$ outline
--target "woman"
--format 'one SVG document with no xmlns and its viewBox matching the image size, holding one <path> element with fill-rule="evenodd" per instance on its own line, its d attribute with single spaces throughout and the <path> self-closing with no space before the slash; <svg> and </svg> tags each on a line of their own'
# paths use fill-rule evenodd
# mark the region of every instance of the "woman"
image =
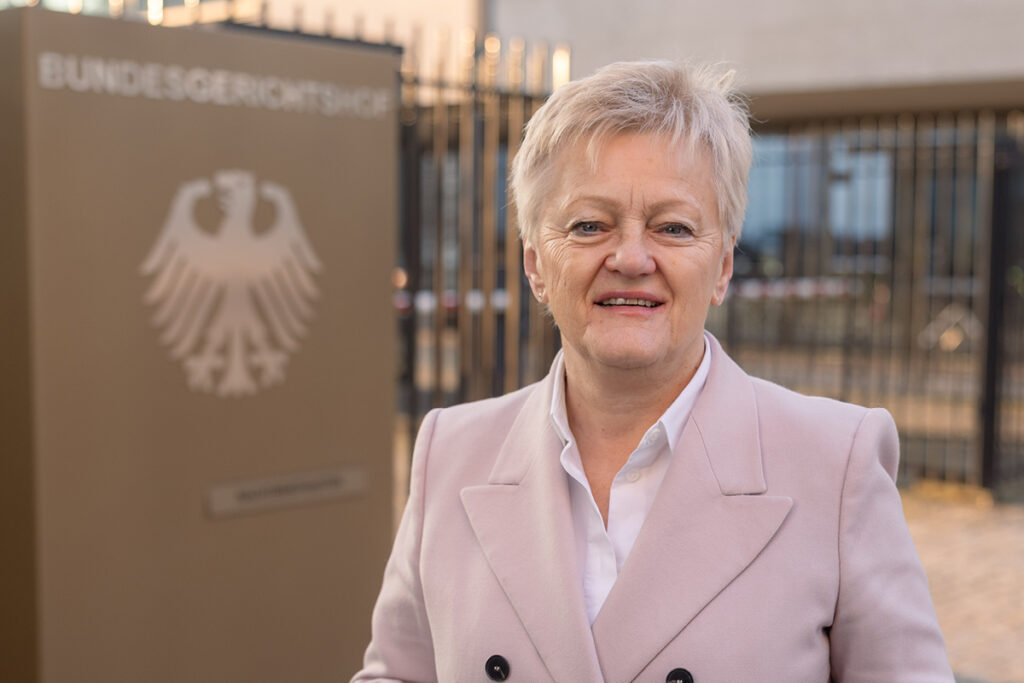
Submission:
<svg viewBox="0 0 1024 683">
<path fill-rule="evenodd" d="M 525 270 L 535 297 L 548 307 L 562 335 L 563 348 L 545 380 L 504 397 L 431 412 L 423 421 L 413 457 L 411 492 L 373 617 L 373 638 L 357 680 L 681 681 L 731 683 L 740 681 L 893 683 L 953 681 L 925 581 L 904 521 L 894 479 L 898 457 L 896 429 L 888 412 L 802 396 L 746 375 L 703 328 L 708 308 L 722 302 L 732 274 L 733 251 L 743 220 L 751 149 L 746 112 L 725 81 L 711 71 L 667 63 L 624 63 L 559 89 L 531 120 L 512 175 L 512 196 L 519 209 Z"/>
</svg>

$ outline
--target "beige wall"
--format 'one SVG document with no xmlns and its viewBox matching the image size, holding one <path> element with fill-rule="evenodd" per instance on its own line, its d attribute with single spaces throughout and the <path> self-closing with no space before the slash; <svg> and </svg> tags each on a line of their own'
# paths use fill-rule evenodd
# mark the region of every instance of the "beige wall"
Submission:
<svg viewBox="0 0 1024 683">
<path fill-rule="evenodd" d="M 1024 3 L 1019 0 L 862 0 L 854 3 L 831 0 L 720 0 L 714 3 L 691 0 L 530 0 L 492 0 L 491 27 L 502 35 L 569 43 L 573 51 L 573 77 L 583 76 L 606 62 L 624 59 L 681 58 L 730 62 L 739 69 L 743 88 L 751 93 L 854 89 L 896 85 L 1024 79 Z"/>
</svg>

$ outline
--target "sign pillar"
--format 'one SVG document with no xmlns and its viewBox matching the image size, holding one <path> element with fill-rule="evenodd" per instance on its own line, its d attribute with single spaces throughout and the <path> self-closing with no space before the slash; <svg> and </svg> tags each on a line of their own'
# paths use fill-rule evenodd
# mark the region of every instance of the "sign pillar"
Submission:
<svg viewBox="0 0 1024 683">
<path fill-rule="evenodd" d="M 1 635 L 20 655 L 0 664 L 0 679 L 23 681 L 339 681 L 356 670 L 369 637 L 369 615 L 390 545 L 395 343 L 390 281 L 397 219 L 397 52 L 376 46 L 315 43 L 247 32 L 171 29 L 28 9 L 0 12 L 0 184 L 0 304 L 6 329 L 0 338 L 0 496 L 4 501 Z"/>
</svg>

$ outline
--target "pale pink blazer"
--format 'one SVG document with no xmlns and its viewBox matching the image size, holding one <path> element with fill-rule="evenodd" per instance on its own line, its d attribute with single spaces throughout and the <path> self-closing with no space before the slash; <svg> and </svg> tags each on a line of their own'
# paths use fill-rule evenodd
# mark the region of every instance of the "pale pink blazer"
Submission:
<svg viewBox="0 0 1024 683">
<path fill-rule="evenodd" d="M 809 398 L 746 375 L 713 340 L 711 370 L 645 524 L 592 628 L 587 622 L 575 554 L 566 476 L 559 463 L 561 444 L 548 419 L 552 377 L 503 397 L 431 412 L 423 421 L 413 459 L 410 496 L 372 618 L 372 637 L 363 668 L 352 680 L 487 681 L 484 662 L 497 653 L 509 663 L 509 682 L 664 682 L 669 671 L 684 667 L 697 683 L 912 683 L 953 682 L 925 578 L 906 526 L 894 481 L 898 456 L 897 434 L 889 413 L 819 398 Z"/>
</svg>

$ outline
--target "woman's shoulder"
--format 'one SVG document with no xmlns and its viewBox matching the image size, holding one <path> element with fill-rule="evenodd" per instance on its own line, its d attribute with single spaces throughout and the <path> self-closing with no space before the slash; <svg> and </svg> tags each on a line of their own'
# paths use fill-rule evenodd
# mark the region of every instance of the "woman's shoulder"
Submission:
<svg viewBox="0 0 1024 683">
<path fill-rule="evenodd" d="M 548 405 L 549 400 L 542 392 L 551 385 L 542 381 L 500 396 L 473 401 L 435 409 L 430 412 L 424 420 L 418 439 L 429 437 L 431 450 L 441 450 L 449 452 L 478 454 L 497 451 L 503 443 L 528 404 L 534 405 L 534 412 L 538 412 L 539 404 Z"/>
<path fill-rule="evenodd" d="M 758 426 L 765 472 L 777 489 L 795 497 L 816 498 L 824 495 L 826 501 L 845 487 L 851 469 L 877 469 L 891 479 L 895 477 L 898 455 L 898 438 L 895 424 L 890 414 L 883 408 L 871 408 L 830 398 L 803 394 L 764 380 L 752 379 L 757 402 Z"/>
<path fill-rule="evenodd" d="M 835 468 L 837 472 L 845 472 L 858 443 L 877 458 L 882 458 L 886 469 L 894 469 L 896 463 L 890 462 L 898 453 L 896 425 L 888 411 L 883 408 L 865 406 L 825 397 L 804 394 L 765 380 L 752 378 L 757 404 L 759 430 L 767 459 L 781 458 L 786 462 L 813 462 L 816 470 Z"/>
<path fill-rule="evenodd" d="M 839 429 L 855 431 L 870 413 L 875 412 L 887 415 L 887 411 L 881 408 L 873 408 L 828 397 L 802 393 L 761 378 L 751 377 L 752 384 L 757 398 L 758 411 L 763 419 L 773 419 L 796 425 L 804 425 L 809 429 L 832 431 Z"/>
<path fill-rule="evenodd" d="M 542 383 L 538 382 L 503 395 L 448 406 L 437 410 L 437 428 L 447 431 L 464 432 L 466 428 L 485 424 L 495 427 L 514 422 L 530 397 L 541 388 Z"/>
<path fill-rule="evenodd" d="M 413 470 L 421 470 L 433 491 L 449 488 L 456 491 L 467 485 L 487 483 L 498 456 L 502 451 L 520 416 L 531 402 L 535 413 L 539 410 L 538 401 L 548 404 L 541 392 L 550 384 L 540 382 L 501 396 L 434 409 L 425 417 L 419 431 L 414 457 Z"/>
</svg>

